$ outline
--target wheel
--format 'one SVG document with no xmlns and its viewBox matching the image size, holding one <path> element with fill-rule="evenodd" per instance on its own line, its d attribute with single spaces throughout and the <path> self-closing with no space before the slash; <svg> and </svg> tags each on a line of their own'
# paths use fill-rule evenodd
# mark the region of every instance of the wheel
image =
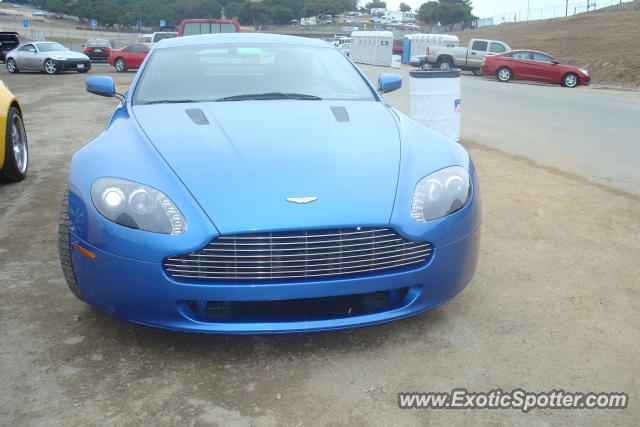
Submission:
<svg viewBox="0 0 640 427">
<path fill-rule="evenodd" d="M 475 76 L 481 76 L 485 74 L 480 70 L 478 69 L 473 69 L 472 72 Z"/>
<path fill-rule="evenodd" d="M 443 59 L 438 59 L 435 65 L 435 68 L 445 69 L 449 69 L 453 67 L 453 64 L 451 59 L 447 58 L 441 58 Z"/>
<path fill-rule="evenodd" d="M 89 72 L 91 68 L 91 64 L 89 63 L 85 65 L 85 68 L 81 69 L 77 69 L 78 73 L 85 73 Z"/>
<path fill-rule="evenodd" d="M 79 300 L 84 301 L 77 283 L 72 261 L 69 228 L 69 210 L 68 189 L 66 189 L 61 203 L 60 212 L 58 234 L 58 248 L 62 271 L 69 289 Z"/>
<path fill-rule="evenodd" d="M 116 59 L 115 65 L 116 71 L 121 72 L 125 72 L 127 71 L 127 67 L 125 62 L 123 58 L 120 57 Z"/>
<path fill-rule="evenodd" d="M 58 65 L 55 61 L 51 59 L 47 59 L 44 63 L 44 69 L 45 73 L 50 74 L 56 74 L 58 71 Z"/>
<path fill-rule="evenodd" d="M 507 67 L 502 67 L 497 70 L 496 75 L 497 79 L 502 82 L 507 82 L 511 80 L 513 74 L 511 69 Z"/>
<path fill-rule="evenodd" d="M 574 88 L 579 85 L 579 81 L 578 76 L 574 73 L 568 73 L 563 76 L 562 81 L 562 86 L 570 88 Z"/>
<path fill-rule="evenodd" d="M 11 106 L 8 113 L 5 134 L 5 147 L 4 164 L 0 172 L 0 181 L 5 182 L 15 182 L 23 180 L 26 176 L 28 167 L 28 146 L 26 134 L 21 114 L 17 107 Z"/>
<path fill-rule="evenodd" d="M 19 71 L 17 67 L 17 65 L 14 59 L 13 58 L 9 58 L 6 63 L 7 70 L 11 73 L 18 73 Z"/>
</svg>

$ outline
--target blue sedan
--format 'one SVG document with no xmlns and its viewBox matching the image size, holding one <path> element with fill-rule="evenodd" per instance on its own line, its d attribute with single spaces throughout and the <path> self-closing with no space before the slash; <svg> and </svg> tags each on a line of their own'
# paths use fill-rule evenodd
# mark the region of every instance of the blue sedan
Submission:
<svg viewBox="0 0 640 427">
<path fill-rule="evenodd" d="M 69 287 L 75 296 L 102 312 L 135 323 L 174 330 L 231 334 L 256 334 L 331 330 L 377 324 L 411 316 L 442 304 L 464 289 L 474 274 L 478 253 L 481 216 L 476 172 L 468 154 L 460 145 L 431 131 L 386 104 L 379 94 L 400 88 L 400 75 L 382 74 L 376 88 L 340 50 L 323 41 L 289 36 L 241 33 L 194 36 L 162 40 L 147 56 L 126 94 L 117 93 L 111 77 L 97 76 L 86 79 L 88 92 L 121 100 L 103 132 L 73 155 L 66 195 L 61 208 L 59 244 L 62 267 Z"/>
</svg>

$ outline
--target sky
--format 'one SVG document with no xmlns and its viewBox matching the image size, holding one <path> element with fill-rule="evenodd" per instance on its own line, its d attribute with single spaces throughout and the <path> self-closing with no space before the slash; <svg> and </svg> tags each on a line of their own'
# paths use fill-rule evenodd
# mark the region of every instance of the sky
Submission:
<svg viewBox="0 0 640 427">
<path fill-rule="evenodd" d="M 565 0 L 511 0 L 507 1 L 503 0 L 473 0 L 472 3 L 474 15 L 483 18 L 505 14 L 513 15 L 517 11 L 524 11 L 523 15 L 526 14 L 527 4 L 529 3 L 531 16 L 538 16 L 542 13 L 546 16 L 554 13 L 554 5 L 556 15 L 564 14 L 565 8 Z M 411 6 L 412 10 L 416 11 L 422 3 L 428 0 L 386 0 L 388 10 L 397 10 L 401 1 L 403 1 Z M 588 0 L 569 0 L 569 5 L 570 15 L 573 11 L 575 6 L 586 5 Z M 608 5 L 613 1 L 616 3 L 620 0 L 590 0 L 591 3 L 597 3 L 599 7 Z"/>
</svg>

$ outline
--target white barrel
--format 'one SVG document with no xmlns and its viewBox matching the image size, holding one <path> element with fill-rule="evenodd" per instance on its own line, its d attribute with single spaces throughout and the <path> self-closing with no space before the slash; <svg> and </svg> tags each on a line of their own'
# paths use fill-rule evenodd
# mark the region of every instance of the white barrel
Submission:
<svg viewBox="0 0 640 427">
<path fill-rule="evenodd" d="M 460 69 L 434 70 L 420 70 L 410 71 L 410 94 L 411 116 L 414 120 L 435 131 L 458 142 L 460 138 L 461 92 Z"/>
<path fill-rule="evenodd" d="M 394 68 L 401 68 L 401 64 L 402 58 L 400 55 L 392 55 L 391 60 L 391 67 Z"/>
</svg>

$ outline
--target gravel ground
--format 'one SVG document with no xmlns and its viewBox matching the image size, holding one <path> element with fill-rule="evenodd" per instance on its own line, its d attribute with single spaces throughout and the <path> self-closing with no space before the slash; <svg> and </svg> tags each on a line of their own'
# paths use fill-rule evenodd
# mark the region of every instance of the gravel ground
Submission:
<svg viewBox="0 0 640 427">
<path fill-rule="evenodd" d="M 59 266 L 56 247 L 57 216 L 71 154 L 102 130 L 115 101 L 86 94 L 82 75 L 7 74 L 3 69 L 0 75 L 23 103 L 31 151 L 31 171 L 26 182 L 0 186 L 0 425 L 98 425 L 102 424 L 197 425 L 325 424 L 338 425 L 507 425 L 516 424 L 638 425 L 639 411 L 640 309 L 639 299 L 640 253 L 640 198 L 470 142 L 465 142 L 479 169 L 485 218 L 480 263 L 472 285 L 446 305 L 419 316 L 380 326 L 328 333 L 251 337 L 229 337 L 174 333 L 126 323 L 96 312 L 74 298 L 67 290 Z M 629 393 L 631 403 L 626 410 L 534 410 L 526 414 L 516 410 L 399 410 L 396 393 L 404 391 L 449 391 L 459 386 L 475 391 L 522 388 L 531 391 L 620 391 Z M 114 74 L 108 65 L 95 65 L 92 74 L 109 73 L 125 88 L 134 73 Z"/>
</svg>

